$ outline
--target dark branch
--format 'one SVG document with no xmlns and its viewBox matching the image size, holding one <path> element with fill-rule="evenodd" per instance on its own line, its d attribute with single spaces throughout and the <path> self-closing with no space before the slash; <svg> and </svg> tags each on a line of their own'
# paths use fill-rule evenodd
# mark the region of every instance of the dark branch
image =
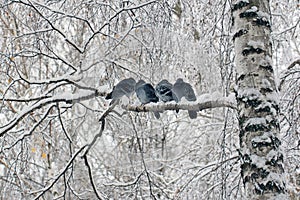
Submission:
<svg viewBox="0 0 300 200">
<path fill-rule="evenodd" d="M 96 142 L 99 137 L 101 137 L 105 127 L 105 118 L 102 118 L 101 121 L 101 128 L 98 134 L 95 135 L 91 143 L 87 145 L 89 146 L 88 147 L 83 156 L 86 156 L 88 152 L 89 152 L 91 148 Z"/>
<path fill-rule="evenodd" d="M 68 93 L 64 93 L 56 95 L 50 98 L 44 99 L 23 109 L 20 113 L 9 122 L 5 125 L 1 127 L 0 132 L 0 137 L 2 137 L 5 133 L 13 128 L 27 115 L 32 112 L 49 104 L 61 102 L 66 102 L 64 103 L 71 104 L 76 103 L 81 101 L 91 99 L 103 93 L 95 92 L 86 92 L 84 93 L 74 93 L 76 94 Z"/>
<path fill-rule="evenodd" d="M 17 143 L 21 141 L 26 137 L 30 136 L 35 130 L 46 118 L 49 114 L 53 107 L 56 107 L 53 105 L 51 105 L 47 110 L 39 121 L 33 125 L 33 127 L 28 131 L 27 131 L 16 140 L 13 144 L 8 147 L 4 147 L 4 150 L 10 149 L 10 148 L 14 147 Z"/>
<path fill-rule="evenodd" d="M 60 179 L 60 177 L 64 175 L 67 171 L 71 165 L 77 157 L 87 146 L 88 145 L 85 145 L 79 149 L 73 156 L 69 161 L 64 168 L 54 179 L 49 185 L 41 190 L 37 191 L 31 192 L 32 194 L 40 192 L 42 192 L 34 198 L 36 200 L 40 198 L 42 196 L 53 187 L 56 182 Z"/>
<path fill-rule="evenodd" d="M 91 168 L 88 162 L 87 156 L 85 153 L 83 157 L 82 155 L 83 160 L 84 158 L 85 164 L 87 167 L 90 181 L 94 191 L 98 199 L 105 199 L 101 197 L 98 192 L 94 182 L 92 173 Z"/>
</svg>

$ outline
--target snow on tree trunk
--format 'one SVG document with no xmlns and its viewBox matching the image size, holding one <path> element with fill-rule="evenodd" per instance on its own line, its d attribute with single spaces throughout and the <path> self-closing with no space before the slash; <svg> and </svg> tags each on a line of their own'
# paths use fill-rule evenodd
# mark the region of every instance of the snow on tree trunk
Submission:
<svg viewBox="0 0 300 200">
<path fill-rule="evenodd" d="M 269 0 L 235 0 L 232 9 L 233 15 L 234 37 L 233 38 L 235 46 L 235 63 L 237 70 L 237 86 L 236 91 L 238 106 L 238 113 L 240 130 L 241 166 L 241 173 L 245 187 L 247 199 L 287 199 L 284 178 L 283 155 L 280 149 L 281 142 L 278 136 L 280 129 L 278 117 L 279 109 L 279 98 L 275 83 L 272 62 L 272 44 L 270 39 L 271 27 L 271 22 Z"/>
</svg>

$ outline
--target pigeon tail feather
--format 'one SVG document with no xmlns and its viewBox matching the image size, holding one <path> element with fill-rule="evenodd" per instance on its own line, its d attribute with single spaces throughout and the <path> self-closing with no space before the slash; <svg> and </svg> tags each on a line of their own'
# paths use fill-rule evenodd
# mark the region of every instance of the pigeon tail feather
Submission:
<svg viewBox="0 0 300 200">
<path fill-rule="evenodd" d="M 189 117 L 192 119 L 196 119 L 197 117 L 197 112 L 193 110 L 188 110 Z"/>
</svg>

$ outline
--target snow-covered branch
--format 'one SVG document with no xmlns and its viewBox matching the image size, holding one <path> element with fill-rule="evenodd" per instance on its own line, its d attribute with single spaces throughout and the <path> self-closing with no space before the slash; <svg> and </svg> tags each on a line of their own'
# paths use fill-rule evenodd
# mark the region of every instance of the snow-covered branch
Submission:
<svg viewBox="0 0 300 200">
<path fill-rule="evenodd" d="M 218 97 L 214 98 L 214 97 L 207 94 L 206 94 L 199 96 L 198 101 L 192 102 L 183 101 L 179 103 L 171 102 L 165 103 L 159 102 L 161 103 L 152 103 L 144 105 L 123 105 L 122 108 L 129 111 L 142 112 L 170 110 L 196 110 L 200 111 L 206 109 L 225 107 L 236 109 L 236 102 L 234 98 L 235 98 L 233 93 L 227 97 Z"/>
<path fill-rule="evenodd" d="M 44 99 L 31 105 L 26 107 L 16 116 L 5 125 L 1 127 L 0 132 L 0 137 L 2 137 L 6 132 L 10 130 L 18 124 L 18 122 L 22 120 L 25 116 L 34 111 L 47 105 L 60 102 L 64 102 L 68 104 L 70 104 L 77 103 L 81 101 L 90 99 L 95 97 L 98 96 L 105 95 L 97 91 L 96 92 L 88 91 L 80 91 L 82 92 L 74 93 L 67 93 L 67 92 L 60 94 L 58 94 L 52 97 Z"/>
</svg>

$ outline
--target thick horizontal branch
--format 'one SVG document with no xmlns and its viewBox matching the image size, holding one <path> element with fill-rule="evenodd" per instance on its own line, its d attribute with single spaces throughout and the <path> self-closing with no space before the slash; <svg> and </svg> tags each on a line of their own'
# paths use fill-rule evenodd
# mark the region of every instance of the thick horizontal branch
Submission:
<svg viewBox="0 0 300 200">
<path fill-rule="evenodd" d="M 194 102 L 190 102 L 184 101 L 181 103 L 170 102 L 166 103 L 161 103 L 163 102 L 157 103 L 152 103 L 144 105 L 123 105 L 123 109 L 130 111 L 141 112 L 151 112 L 155 111 L 174 110 L 191 110 L 200 111 L 206 109 L 225 107 L 236 109 L 236 103 L 235 99 L 228 97 L 224 97 L 214 98 L 214 100 L 211 96 L 210 98 L 203 100 L 202 99 L 204 98 L 200 98 L 200 100 Z M 206 93 L 205 96 L 209 96 Z"/>
<path fill-rule="evenodd" d="M 29 98 L 3 98 L 1 95 L 0 100 L 1 101 L 6 101 L 21 102 L 26 102 L 39 101 L 43 99 L 51 98 L 51 96 L 41 96 Z"/>
</svg>

